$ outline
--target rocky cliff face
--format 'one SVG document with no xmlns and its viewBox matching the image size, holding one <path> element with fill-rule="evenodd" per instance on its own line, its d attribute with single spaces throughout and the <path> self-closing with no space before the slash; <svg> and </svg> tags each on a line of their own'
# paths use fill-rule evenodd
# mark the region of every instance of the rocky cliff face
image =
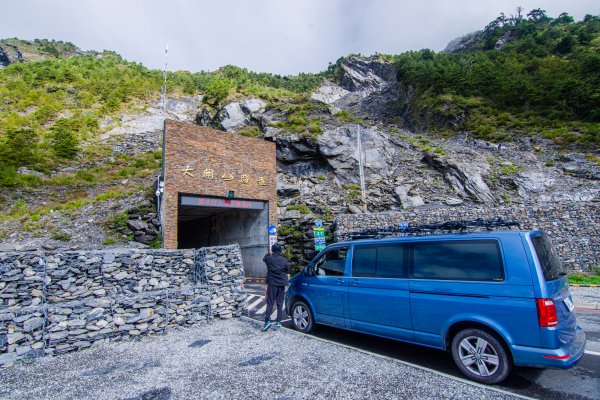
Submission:
<svg viewBox="0 0 600 400">
<path fill-rule="evenodd" d="M 368 211 L 381 211 L 419 207 L 441 207 L 462 204 L 486 204 L 492 206 L 510 203 L 522 204 L 563 201 L 592 201 L 598 199 L 600 170 L 598 166 L 578 153 L 563 153 L 547 142 L 520 136 L 511 142 L 498 144 L 475 139 L 466 134 L 456 137 L 441 137 L 425 132 L 411 132 L 389 117 L 396 115 L 405 98 L 403 89 L 397 83 L 393 66 L 374 57 L 365 59 L 356 57 L 347 60 L 342 67 L 343 72 L 338 82 L 327 81 L 311 95 L 310 101 L 316 104 L 311 114 L 321 121 L 322 133 L 314 136 L 290 133 L 276 124 L 285 120 L 285 114 L 272 109 L 260 100 L 248 99 L 227 104 L 222 110 L 213 114 L 213 118 L 199 118 L 197 122 L 232 130 L 254 125 L 260 129 L 260 137 L 277 142 L 282 202 L 281 215 L 287 217 L 286 205 L 300 203 L 319 209 L 327 207 L 337 213 L 355 210 L 358 200 L 351 192 L 359 182 L 357 141 L 359 132 L 362 138 Z M 335 118 L 339 114 L 352 115 L 352 119 Z M 200 115 L 209 114 L 205 109 Z"/>
<path fill-rule="evenodd" d="M 69 57 L 86 53 L 91 54 L 96 52 L 84 52 L 72 44 L 59 41 L 38 40 L 34 41 L 30 41 L 15 39 L 2 39 L 0 42 L 0 68 L 5 67 L 13 63 L 39 61 L 50 58 Z"/>
</svg>

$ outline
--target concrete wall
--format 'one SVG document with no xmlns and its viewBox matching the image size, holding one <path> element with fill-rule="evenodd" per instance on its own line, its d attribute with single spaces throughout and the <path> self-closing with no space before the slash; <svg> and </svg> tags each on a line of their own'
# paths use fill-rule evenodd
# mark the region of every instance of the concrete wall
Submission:
<svg viewBox="0 0 600 400">
<path fill-rule="evenodd" d="M 520 221 L 522 229 L 529 230 L 541 229 L 549 233 L 552 238 L 554 244 L 570 272 L 589 271 L 591 267 L 600 265 L 600 202 L 582 202 L 569 204 L 549 204 L 536 206 L 495 208 L 491 207 L 465 207 L 418 210 L 403 212 L 395 212 L 349 215 L 342 215 L 337 217 L 335 236 L 337 241 L 346 240 L 348 233 L 375 228 L 398 227 L 399 223 L 421 224 L 478 218 L 489 219 L 500 217 L 506 220 Z"/>
<path fill-rule="evenodd" d="M 245 295 L 243 288 L 243 268 L 239 246 L 233 245 L 193 250 L 148 250 L 126 249 L 105 251 L 55 252 L 16 252 L 0 253 L 0 366 L 12 364 L 17 359 L 59 354 L 82 349 L 110 340 L 127 340 L 140 335 L 158 334 L 174 326 L 183 326 L 205 321 L 214 317 L 229 318 L 241 315 Z"/>
</svg>

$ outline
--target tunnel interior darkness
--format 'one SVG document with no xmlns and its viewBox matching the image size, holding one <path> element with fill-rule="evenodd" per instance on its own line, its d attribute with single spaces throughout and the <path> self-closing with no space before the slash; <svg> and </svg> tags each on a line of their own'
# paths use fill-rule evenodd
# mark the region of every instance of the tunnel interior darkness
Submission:
<svg viewBox="0 0 600 400">
<path fill-rule="evenodd" d="M 265 206 L 262 210 L 208 207 L 201 206 L 179 205 L 178 220 L 178 248 L 196 248 L 237 243 L 240 245 L 246 277 L 266 277 L 266 267 L 262 259 L 268 251 L 268 202 L 265 202 Z"/>
</svg>

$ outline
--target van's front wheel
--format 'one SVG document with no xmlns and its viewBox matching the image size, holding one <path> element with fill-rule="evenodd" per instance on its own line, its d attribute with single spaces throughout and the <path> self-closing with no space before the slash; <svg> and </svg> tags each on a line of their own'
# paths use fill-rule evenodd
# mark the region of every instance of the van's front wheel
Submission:
<svg viewBox="0 0 600 400">
<path fill-rule="evenodd" d="M 461 331 L 453 338 L 452 345 L 452 353 L 454 361 L 463 374 L 471 379 L 482 383 L 491 384 L 495 384 L 504 380 L 510 372 L 511 368 L 511 362 L 503 346 L 494 336 L 487 332 L 477 329 L 466 329 Z"/>
<path fill-rule="evenodd" d="M 291 315 L 292 323 L 295 329 L 301 332 L 306 333 L 311 333 L 314 329 L 314 320 L 312 312 L 307 304 L 301 301 L 297 301 L 292 305 Z"/>
</svg>

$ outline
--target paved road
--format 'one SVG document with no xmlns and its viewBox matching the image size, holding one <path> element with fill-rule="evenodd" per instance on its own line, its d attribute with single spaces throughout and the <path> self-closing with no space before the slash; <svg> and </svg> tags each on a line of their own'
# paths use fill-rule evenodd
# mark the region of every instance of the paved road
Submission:
<svg viewBox="0 0 600 400">
<path fill-rule="evenodd" d="M 570 399 L 577 400 L 600 399 L 600 311 L 576 309 L 578 322 L 586 332 L 588 340 L 586 348 L 587 352 L 582 359 L 574 368 L 567 370 L 545 370 L 529 368 L 515 368 L 507 380 L 500 385 L 503 389 L 523 395 L 546 400 L 557 400 Z M 436 370 L 441 372 L 460 377 L 464 377 L 455 366 L 450 353 L 428 348 L 375 337 L 324 326 L 319 326 L 314 335 L 318 337 L 387 356 Z M 254 296 L 252 302 L 256 305 L 249 315 L 258 320 L 264 320 L 264 308 L 265 302 L 258 297 L 264 293 L 264 289 L 258 285 L 246 286 Z M 291 329 L 291 323 L 288 318 L 284 325 Z"/>
</svg>

